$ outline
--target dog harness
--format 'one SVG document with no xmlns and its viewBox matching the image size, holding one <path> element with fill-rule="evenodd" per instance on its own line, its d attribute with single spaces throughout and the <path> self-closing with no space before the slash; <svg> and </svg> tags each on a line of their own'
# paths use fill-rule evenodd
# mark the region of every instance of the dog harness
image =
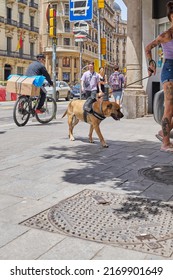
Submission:
<svg viewBox="0 0 173 280">
<path fill-rule="evenodd" d="M 87 114 L 91 114 L 95 116 L 97 119 L 101 120 L 101 121 L 105 119 L 106 117 L 102 114 L 102 115 L 93 110 L 93 107 L 91 112 L 88 112 L 84 110 L 83 117 L 84 115 L 84 120 L 87 124 Z M 102 103 L 101 101 L 100 108 L 101 114 L 102 112 L 103 114 L 102 108 Z"/>
</svg>

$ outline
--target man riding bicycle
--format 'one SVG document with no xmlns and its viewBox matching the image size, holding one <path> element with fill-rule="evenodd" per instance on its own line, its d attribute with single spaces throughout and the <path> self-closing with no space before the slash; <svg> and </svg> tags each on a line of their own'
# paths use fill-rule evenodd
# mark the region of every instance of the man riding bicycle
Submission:
<svg viewBox="0 0 173 280">
<path fill-rule="evenodd" d="M 45 65 L 45 55 L 43 54 L 39 54 L 36 56 L 37 60 L 37 61 L 32 62 L 28 67 L 25 74 L 27 76 L 32 76 L 41 75 L 45 76 L 46 79 L 50 85 L 53 85 L 53 83 L 48 72 L 47 71 Z M 44 108 L 42 108 L 44 104 L 46 96 L 46 90 L 45 92 L 44 87 L 41 87 L 40 90 L 40 95 L 41 97 L 38 105 L 36 111 L 37 114 L 43 113 L 44 112 Z"/>
</svg>

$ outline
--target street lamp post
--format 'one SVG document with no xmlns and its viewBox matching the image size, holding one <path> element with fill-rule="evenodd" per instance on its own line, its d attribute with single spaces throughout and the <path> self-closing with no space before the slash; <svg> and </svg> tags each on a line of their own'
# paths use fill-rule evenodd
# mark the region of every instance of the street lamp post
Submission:
<svg viewBox="0 0 173 280">
<path fill-rule="evenodd" d="M 83 42 L 80 42 L 80 73 L 79 74 L 81 80 L 82 72 L 82 54 Z M 80 100 L 82 96 L 82 90 L 80 85 Z"/>
<path fill-rule="evenodd" d="M 98 15 L 97 19 L 98 29 L 98 63 L 100 68 L 101 66 L 101 33 L 100 18 L 100 9 L 98 9 Z"/>
<path fill-rule="evenodd" d="M 79 34 L 75 36 L 75 42 L 79 42 L 80 44 L 80 49 L 79 64 L 80 64 L 79 69 L 80 69 L 79 74 L 79 79 L 81 79 L 82 73 L 82 56 L 83 42 L 86 41 L 87 41 L 87 37 L 84 35 Z M 80 88 L 80 100 L 82 95 L 81 85 Z"/>
</svg>

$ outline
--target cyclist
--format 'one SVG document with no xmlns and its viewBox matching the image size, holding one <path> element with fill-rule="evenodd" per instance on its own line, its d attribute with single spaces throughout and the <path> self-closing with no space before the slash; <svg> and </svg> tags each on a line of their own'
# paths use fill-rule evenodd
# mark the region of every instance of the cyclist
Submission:
<svg viewBox="0 0 173 280">
<path fill-rule="evenodd" d="M 41 75 L 45 76 L 46 79 L 51 86 L 53 85 L 53 83 L 48 72 L 47 71 L 45 67 L 45 55 L 43 54 L 39 54 L 36 56 L 37 60 L 31 63 L 28 67 L 25 74 L 27 76 L 32 76 Z M 46 96 L 46 92 L 43 86 L 42 88 L 41 86 L 40 91 L 40 95 L 41 97 L 38 105 L 36 111 L 37 114 L 42 113 L 44 112 L 44 108 L 42 108 L 44 104 Z"/>
</svg>

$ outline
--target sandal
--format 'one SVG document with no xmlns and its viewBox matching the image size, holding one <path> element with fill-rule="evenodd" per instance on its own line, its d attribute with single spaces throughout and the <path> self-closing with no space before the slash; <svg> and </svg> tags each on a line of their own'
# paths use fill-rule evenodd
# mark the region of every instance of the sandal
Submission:
<svg viewBox="0 0 173 280">
<path fill-rule="evenodd" d="M 161 146 L 161 147 L 160 151 L 167 152 L 173 152 L 173 146 L 172 145 L 169 147 L 170 146 L 166 147 Z"/>
<path fill-rule="evenodd" d="M 158 140 L 162 142 L 163 142 L 163 137 L 159 134 L 157 134 L 155 135 Z"/>
</svg>

